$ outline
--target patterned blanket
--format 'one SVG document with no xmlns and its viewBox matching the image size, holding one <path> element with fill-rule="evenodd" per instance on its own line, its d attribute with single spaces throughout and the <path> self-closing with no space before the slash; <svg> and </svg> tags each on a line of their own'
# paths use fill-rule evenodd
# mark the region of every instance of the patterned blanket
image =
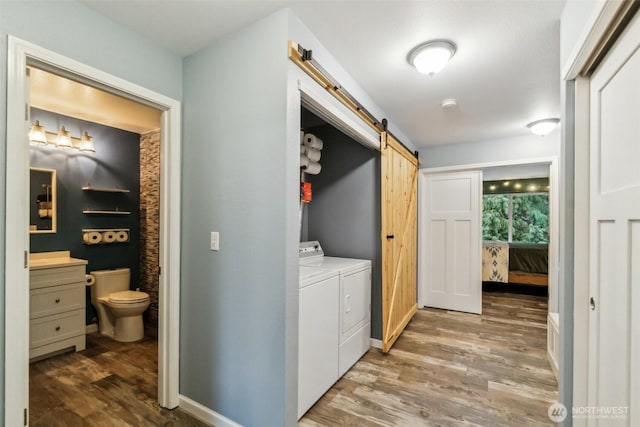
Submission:
<svg viewBox="0 0 640 427">
<path fill-rule="evenodd" d="M 495 241 L 483 241 L 482 268 L 482 281 L 487 281 L 508 283 L 509 255 L 509 245 L 507 242 Z"/>
</svg>

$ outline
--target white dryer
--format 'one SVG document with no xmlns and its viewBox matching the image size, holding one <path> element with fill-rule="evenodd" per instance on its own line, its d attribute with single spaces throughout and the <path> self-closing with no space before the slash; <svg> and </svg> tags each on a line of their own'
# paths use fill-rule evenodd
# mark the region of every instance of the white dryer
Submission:
<svg viewBox="0 0 640 427">
<path fill-rule="evenodd" d="M 338 272 L 339 277 L 339 378 L 364 355 L 370 347 L 371 317 L 371 261 L 367 260 L 324 256 L 324 253 L 318 241 L 300 242 L 299 254 L 301 267 L 310 267 Z"/>
<path fill-rule="evenodd" d="M 316 268 L 300 265 L 299 270 L 299 339 L 298 368 L 298 419 L 333 385 L 338 378 L 339 361 L 337 349 L 339 345 L 338 329 L 339 291 L 339 274 L 334 270 Z"/>
</svg>

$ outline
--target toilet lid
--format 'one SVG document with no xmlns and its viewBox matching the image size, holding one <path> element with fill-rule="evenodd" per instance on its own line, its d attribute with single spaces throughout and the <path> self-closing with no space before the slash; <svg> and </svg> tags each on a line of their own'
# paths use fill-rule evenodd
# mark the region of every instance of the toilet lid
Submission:
<svg viewBox="0 0 640 427">
<path fill-rule="evenodd" d="M 109 301 L 116 303 L 135 303 L 140 302 L 149 298 L 148 294 L 144 292 L 138 291 L 127 290 L 127 291 L 116 292 L 109 295 Z"/>
</svg>

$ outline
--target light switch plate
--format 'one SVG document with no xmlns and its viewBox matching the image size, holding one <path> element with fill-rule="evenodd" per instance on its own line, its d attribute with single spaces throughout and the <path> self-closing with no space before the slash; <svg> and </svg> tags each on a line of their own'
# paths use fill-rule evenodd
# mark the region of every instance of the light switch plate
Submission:
<svg viewBox="0 0 640 427">
<path fill-rule="evenodd" d="M 219 232 L 211 232 L 210 249 L 213 251 L 219 251 Z"/>
</svg>

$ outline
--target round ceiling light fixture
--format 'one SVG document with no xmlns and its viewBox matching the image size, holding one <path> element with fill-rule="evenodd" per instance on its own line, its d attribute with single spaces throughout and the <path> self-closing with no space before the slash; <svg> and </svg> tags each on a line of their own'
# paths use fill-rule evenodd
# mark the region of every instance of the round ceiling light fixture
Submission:
<svg viewBox="0 0 640 427">
<path fill-rule="evenodd" d="M 412 65 L 421 73 L 431 76 L 443 69 L 456 52 L 456 45 L 451 40 L 439 39 L 425 42 L 415 47 L 409 52 L 407 60 Z"/>
<path fill-rule="evenodd" d="M 445 99 L 441 101 L 441 107 L 444 109 L 453 109 L 457 107 L 457 100 L 453 98 L 448 98 L 450 99 Z"/>
<path fill-rule="evenodd" d="M 534 135 L 544 136 L 548 134 L 556 128 L 560 122 L 560 119 L 556 118 L 550 118 L 546 119 L 535 121 L 528 124 L 527 126 Z"/>
</svg>

